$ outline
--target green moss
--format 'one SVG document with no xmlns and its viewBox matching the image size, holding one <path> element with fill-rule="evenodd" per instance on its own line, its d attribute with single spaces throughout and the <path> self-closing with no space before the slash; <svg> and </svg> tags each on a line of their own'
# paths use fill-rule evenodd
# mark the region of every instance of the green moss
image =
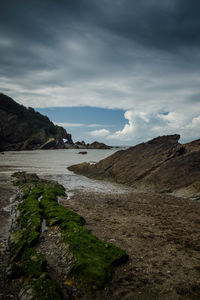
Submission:
<svg viewBox="0 0 200 300">
<path fill-rule="evenodd" d="M 62 228 L 63 227 L 65 223 L 72 221 L 80 224 L 84 224 L 85 222 L 83 218 L 79 215 L 76 213 L 65 208 L 57 203 L 56 198 L 52 199 L 51 197 L 49 198 L 47 193 L 44 193 L 44 195 L 41 201 L 41 204 L 42 206 L 45 219 L 46 219 L 47 225 L 51 226 L 57 224 L 61 224 Z"/>
<path fill-rule="evenodd" d="M 52 184 L 51 182 L 50 184 L 46 185 L 44 192 L 44 196 L 46 194 L 48 194 L 48 192 L 53 194 L 55 196 L 53 197 L 62 196 L 66 196 L 64 187 L 61 185 L 57 183 Z"/>
<path fill-rule="evenodd" d="M 33 188 L 31 192 L 32 196 L 33 196 L 38 199 L 42 194 L 43 192 L 43 187 L 39 185 L 37 185 L 37 186 Z"/>
<path fill-rule="evenodd" d="M 30 277 L 36 278 L 40 277 L 42 273 L 46 270 L 46 260 L 44 256 L 33 248 L 30 248 L 26 247 L 21 256 L 20 260 L 16 261 L 16 259 L 11 265 L 11 277 L 14 278 L 18 278 L 22 276 L 26 278 L 32 278 Z"/>
<path fill-rule="evenodd" d="M 52 280 L 48 275 L 48 274 L 43 273 L 40 277 L 35 280 L 31 280 L 31 282 L 30 283 L 33 290 L 33 299 L 38 300 L 59 300 L 63 299 L 60 289 L 56 281 Z"/>
<path fill-rule="evenodd" d="M 18 261 L 25 248 L 27 243 L 26 238 L 26 231 L 24 230 L 17 230 L 12 236 L 12 241 L 10 246 L 11 252 L 11 261 Z"/>
<path fill-rule="evenodd" d="M 46 186 L 41 200 L 44 216 L 48 226 L 58 225 L 62 233 L 63 241 L 69 245 L 69 249 L 75 258 L 75 262 L 71 270 L 70 275 L 78 280 L 80 286 L 88 286 L 97 288 L 101 288 L 110 278 L 115 264 L 119 262 L 125 261 L 128 257 L 125 252 L 111 244 L 104 243 L 91 234 L 83 225 L 85 222 L 83 218 L 77 214 L 61 206 L 57 202 L 57 195 L 53 188 Z"/>
<path fill-rule="evenodd" d="M 19 216 L 17 218 L 17 223 L 19 230 L 14 233 L 13 237 L 13 241 L 11 244 L 11 251 L 12 259 L 17 260 L 19 260 L 22 253 L 26 247 L 32 247 L 37 241 L 40 235 L 41 227 L 41 213 L 42 211 L 39 205 L 38 199 L 33 195 L 32 194 L 31 190 L 29 190 L 29 194 L 26 198 L 22 197 L 23 201 L 18 205 Z"/>
<path fill-rule="evenodd" d="M 40 206 L 39 198 L 44 192 L 44 187 L 51 186 L 56 186 L 55 190 L 50 189 L 50 194 L 56 201 L 56 195 L 64 195 L 64 188 L 59 185 L 57 187 L 55 183 L 51 184 L 49 182 L 41 180 L 34 174 L 29 175 L 23 172 L 15 174 L 16 178 L 15 184 L 19 186 L 23 193 L 21 198 L 22 202 L 18 206 L 19 215 L 17 219 L 17 225 L 19 229 L 13 234 L 11 245 L 11 261 L 10 259 L 11 272 L 10 276 L 13 278 L 18 278 L 22 276 L 25 278 L 33 293 L 34 299 L 62 299 L 61 293 L 58 285 L 46 274 L 46 260 L 44 256 L 33 248 L 32 248 L 38 240 L 41 230 L 41 223 L 43 211 Z"/>
<path fill-rule="evenodd" d="M 125 261 L 128 257 L 126 253 L 114 245 L 103 242 L 93 235 L 84 227 L 76 223 L 71 222 L 66 225 L 65 230 L 62 230 L 62 235 L 63 239 L 69 246 L 70 251 L 72 252 L 76 259 L 75 263 L 71 271 L 71 276 L 76 278 L 81 286 L 88 285 L 94 288 L 101 288 L 110 278 L 114 267 L 117 263 Z"/>
<path fill-rule="evenodd" d="M 23 273 L 27 277 L 35 278 L 30 283 L 34 287 L 35 299 L 61 299 L 55 283 L 54 285 L 50 278 L 46 277 L 42 279 L 41 276 L 45 270 L 45 259 L 37 252 L 32 248 L 39 237 L 41 228 L 41 219 L 44 217 L 48 226 L 58 225 L 64 243 L 66 243 L 71 256 L 73 256 L 73 262 L 71 266 L 70 276 L 75 279 L 76 284 L 83 289 L 94 289 L 100 288 L 110 279 L 114 266 L 128 259 L 127 254 L 119 248 L 111 244 L 101 241 L 87 230 L 84 226 L 85 222 L 81 216 L 74 212 L 69 210 L 58 204 L 57 199 L 58 196 L 65 196 L 65 191 L 62 186 L 54 182 L 50 182 L 45 180 L 41 180 L 36 176 L 23 173 L 17 173 L 17 183 L 23 191 L 24 194 L 22 203 L 18 206 L 20 214 L 17 220 L 19 229 L 13 242 L 12 248 L 13 258 L 13 267 L 15 274 Z M 41 196 L 40 202 L 37 200 Z"/>
<path fill-rule="evenodd" d="M 28 248 L 34 246 L 38 239 L 40 235 L 41 234 L 37 231 L 33 230 L 29 228 L 29 229 L 20 230 L 16 231 L 13 235 L 14 236 L 13 241 L 12 241 L 10 246 L 11 252 L 11 261 L 19 261 L 21 258 L 21 256 L 27 247 Z M 16 239 L 16 235 L 19 236 L 19 239 Z"/>
<path fill-rule="evenodd" d="M 44 256 L 40 253 L 35 250 L 36 249 L 31 248 L 27 248 L 24 252 L 22 256 L 21 262 L 23 269 L 23 275 L 27 277 L 32 277 L 36 278 L 40 277 L 42 273 L 46 270 L 46 260 Z"/>
<path fill-rule="evenodd" d="M 33 190 L 32 187 L 34 181 L 36 185 L 39 179 L 36 175 L 32 174 L 28 176 L 23 172 L 14 173 L 17 179 L 17 184 L 22 188 L 23 194 L 21 197 L 22 202 L 18 206 L 19 215 L 17 218 L 17 225 L 18 229 L 13 235 L 11 246 L 11 262 L 18 262 L 26 249 L 32 247 L 37 241 L 40 235 L 41 227 L 41 213 L 42 211 L 39 204 L 38 199 L 39 196 L 42 192 L 41 187 L 40 189 L 36 186 Z"/>
<path fill-rule="evenodd" d="M 39 177 L 35 174 L 28 174 L 25 172 L 16 172 L 11 176 L 15 178 L 15 182 L 14 180 L 13 184 L 18 186 L 23 187 L 24 184 L 26 184 L 30 185 L 30 183 L 36 183 L 39 179 Z"/>
</svg>

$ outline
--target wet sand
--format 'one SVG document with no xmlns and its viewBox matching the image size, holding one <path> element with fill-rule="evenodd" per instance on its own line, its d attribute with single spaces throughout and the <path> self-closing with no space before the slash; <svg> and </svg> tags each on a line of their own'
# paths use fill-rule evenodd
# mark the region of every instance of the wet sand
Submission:
<svg viewBox="0 0 200 300">
<path fill-rule="evenodd" d="M 64 206 L 73 210 L 80 214 L 86 219 L 88 228 L 97 236 L 103 240 L 112 242 L 127 252 L 130 258 L 128 263 L 122 266 L 117 268 L 112 280 L 108 287 L 96 299 L 130 300 L 137 299 L 143 300 L 158 299 L 166 300 L 169 299 L 200 299 L 200 203 L 195 201 L 178 198 L 162 194 L 145 193 L 133 192 L 119 195 L 115 194 L 109 195 L 102 193 L 93 193 L 77 191 L 73 191 L 73 195 L 70 200 L 61 202 Z"/>
<path fill-rule="evenodd" d="M 11 182 L 11 179 L 9 175 L 5 173 L 0 173 L 0 299 L 4 299 L 6 296 L 6 281 L 5 272 L 8 265 L 9 254 L 8 247 L 9 230 L 11 225 L 11 212 L 10 199 L 16 195 L 16 190 L 13 186 Z M 3 169 L 0 170 L 3 171 Z"/>
</svg>

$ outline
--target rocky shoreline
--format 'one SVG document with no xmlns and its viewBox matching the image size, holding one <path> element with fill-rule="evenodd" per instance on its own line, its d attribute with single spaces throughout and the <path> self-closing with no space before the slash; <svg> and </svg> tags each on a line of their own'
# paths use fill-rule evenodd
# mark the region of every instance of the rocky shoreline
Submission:
<svg viewBox="0 0 200 300">
<path fill-rule="evenodd" d="M 41 150 L 52 149 L 103 149 L 112 149 L 113 147 L 97 141 L 96 141 L 92 143 L 85 143 L 85 141 L 80 142 L 78 141 L 74 143 L 72 142 L 57 142 L 55 138 L 50 138 L 45 144 L 41 145 L 39 149 Z"/>
<path fill-rule="evenodd" d="M 109 243 L 102 242 L 93 235 L 83 226 L 85 222 L 82 217 L 58 204 L 56 199 L 58 195 L 65 196 L 63 187 L 57 183 L 41 180 L 34 174 L 26 174 L 24 172 L 15 174 L 16 179 L 15 183 L 20 187 L 21 193 L 17 198 L 15 205 L 18 213 L 16 220 L 12 225 L 11 230 L 10 253 L 9 266 L 6 270 L 7 278 L 10 287 L 4 290 L 8 294 L 5 299 L 9 299 L 10 296 L 15 299 L 72 299 L 77 299 L 77 296 L 87 295 L 87 299 L 94 299 L 97 290 L 101 289 L 108 281 L 111 276 L 114 265 L 124 262 L 128 257 L 125 253 L 117 247 Z M 43 226 L 43 219 L 48 226 Z M 55 259 L 52 265 L 52 256 Z"/>
<path fill-rule="evenodd" d="M 125 194 L 109 194 L 89 192 L 74 190 L 69 202 L 63 197 L 60 203 L 67 208 L 76 212 L 84 217 L 87 223 L 86 227 L 101 240 L 112 243 L 126 251 L 129 256 L 129 261 L 116 269 L 110 282 L 105 288 L 96 292 L 95 299 L 100 300 L 130 300 L 135 299 L 142 300 L 167 299 L 182 300 L 191 299 L 196 300 L 200 298 L 200 283 L 199 279 L 200 265 L 200 255 L 199 232 L 198 227 L 200 223 L 200 203 L 195 200 L 188 200 L 164 194 L 146 193 L 130 191 Z M 56 228 L 43 230 L 36 249 L 45 255 L 48 262 L 48 271 L 51 277 L 63 283 L 64 288 L 68 285 L 67 291 L 71 291 L 72 285 L 68 278 L 64 277 L 66 265 L 64 257 L 64 247 L 59 243 L 60 235 Z M 3 176 L 1 183 L 1 208 L 10 204 L 9 197 L 14 195 L 16 191 L 12 186 L 8 177 Z M 9 284 L 5 285 L 5 276 L 0 276 L 0 284 L 4 293 L 3 300 L 19 299 L 19 294 Z M 6 237 L 9 233 L 9 213 L 7 213 L 1 221 L 1 228 L 4 233 L 4 240 L 1 234 L 1 246 L 3 241 L 7 241 Z M 4 251 L 0 261 L 1 275 L 3 275 L 8 261 L 8 252 Z M 85 295 L 77 294 L 78 299 L 86 300 L 95 298 L 89 293 Z M 1 218 L 4 210 L 1 209 Z"/>
</svg>

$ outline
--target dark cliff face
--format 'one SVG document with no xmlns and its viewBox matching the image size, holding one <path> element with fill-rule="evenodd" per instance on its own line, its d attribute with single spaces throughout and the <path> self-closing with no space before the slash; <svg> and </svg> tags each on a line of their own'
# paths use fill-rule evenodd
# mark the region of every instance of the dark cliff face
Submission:
<svg viewBox="0 0 200 300">
<path fill-rule="evenodd" d="M 0 151 L 13 150 L 38 149 L 51 138 L 55 139 L 55 148 L 62 148 L 63 143 L 63 139 L 67 139 L 68 143 L 73 143 L 71 136 L 64 128 L 54 125 L 49 119 L 49 118 L 37 112 L 32 108 L 27 108 L 17 103 L 12 99 L 4 94 L 0 94 Z"/>
</svg>

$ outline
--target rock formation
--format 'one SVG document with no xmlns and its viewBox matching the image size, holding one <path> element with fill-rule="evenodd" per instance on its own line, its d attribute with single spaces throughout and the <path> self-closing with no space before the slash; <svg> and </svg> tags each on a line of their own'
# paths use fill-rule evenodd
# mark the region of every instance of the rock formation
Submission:
<svg viewBox="0 0 200 300">
<path fill-rule="evenodd" d="M 108 180 L 147 190 L 152 189 L 158 192 L 178 192 L 183 195 L 196 194 L 200 192 L 200 139 L 184 145 L 179 144 L 178 141 L 180 137 L 179 135 L 170 135 L 168 136 L 162 136 L 130 148 L 126 150 L 119 151 L 96 164 L 83 163 L 69 167 L 70 170 L 87 176 L 91 178 Z"/>
<path fill-rule="evenodd" d="M 87 153 L 87 151 L 80 151 L 78 154 L 86 155 Z"/>
<path fill-rule="evenodd" d="M 112 147 L 107 145 L 103 143 L 98 142 L 96 141 L 90 144 L 89 143 L 87 144 L 83 141 L 79 142 L 79 141 L 75 143 L 75 144 L 67 146 L 68 148 L 83 149 L 111 149 Z"/>
<path fill-rule="evenodd" d="M 87 144 L 87 148 L 90 149 L 109 149 L 113 148 L 103 143 L 101 143 L 96 141 L 90 144 Z"/>
<path fill-rule="evenodd" d="M 9 97 L 1 93 L 0 96 L 0 151 L 9 150 L 24 150 L 41 149 L 60 148 L 64 148 L 64 144 L 63 139 L 66 139 L 69 144 L 73 144 L 73 142 L 70 134 L 63 128 L 55 125 L 50 121 L 48 117 L 44 116 L 37 112 L 32 108 L 27 108 L 17 103 Z"/>
</svg>

